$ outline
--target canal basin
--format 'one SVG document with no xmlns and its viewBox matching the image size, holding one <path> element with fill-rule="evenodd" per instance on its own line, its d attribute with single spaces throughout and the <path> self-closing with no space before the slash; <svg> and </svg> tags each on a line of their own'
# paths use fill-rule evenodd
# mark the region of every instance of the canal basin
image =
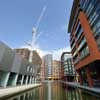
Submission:
<svg viewBox="0 0 100 100">
<path fill-rule="evenodd" d="M 77 89 L 69 87 L 64 87 L 63 84 L 59 83 L 59 81 L 54 82 L 50 81 L 44 83 L 42 83 L 44 84 L 40 87 L 35 88 L 19 94 L 15 95 L 11 96 L 13 97 L 5 98 L 1 99 L 4 100 L 100 100 L 100 97 L 97 97 L 91 94 L 91 95 L 87 93 L 86 93 L 80 89 L 77 88 Z"/>
</svg>

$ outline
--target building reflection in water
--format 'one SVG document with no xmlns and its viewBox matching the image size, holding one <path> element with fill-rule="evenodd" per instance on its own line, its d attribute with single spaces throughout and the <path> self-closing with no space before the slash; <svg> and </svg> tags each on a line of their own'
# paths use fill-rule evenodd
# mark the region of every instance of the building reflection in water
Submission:
<svg viewBox="0 0 100 100">
<path fill-rule="evenodd" d="M 86 93 L 82 93 L 84 92 L 79 89 L 67 88 L 68 89 L 62 88 L 62 85 L 56 82 L 57 83 L 53 82 L 48 82 L 50 83 L 44 84 L 40 87 L 36 88 L 32 90 L 30 90 L 26 92 L 20 94 L 9 98 L 10 99 L 2 99 L 5 100 L 100 100 L 100 96 L 99 98 L 97 98 L 94 96 L 92 96 Z"/>
<path fill-rule="evenodd" d="M 86 91 L 82 91 L 81 89 L 70 88 L 68 89 L 67 89 L 65 93 L 66 93 L 66 97 L 67 99 L 65 100 L 100 100 L 100 97 L 98 97 L 91 95 L 87 92 Z"/>
</svg>

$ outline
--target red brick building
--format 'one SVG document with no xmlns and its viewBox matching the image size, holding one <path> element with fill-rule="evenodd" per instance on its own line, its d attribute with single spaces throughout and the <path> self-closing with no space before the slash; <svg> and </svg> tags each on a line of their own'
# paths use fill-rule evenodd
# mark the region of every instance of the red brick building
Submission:
<svg viewBox="0 0 100 100">
<path fill-rule="evenodd" d="M 70 18 L 68 31 L 70 34 L 70 43 L 72 51 L 73 59 L 75 67 L 80 76 L 80 84 L 86 85 L 90 85 L 88 86 L 92 87 L 96 85 L 100 85 L 100 0 L 74 0 L 71 12 Z"/>
</svg>

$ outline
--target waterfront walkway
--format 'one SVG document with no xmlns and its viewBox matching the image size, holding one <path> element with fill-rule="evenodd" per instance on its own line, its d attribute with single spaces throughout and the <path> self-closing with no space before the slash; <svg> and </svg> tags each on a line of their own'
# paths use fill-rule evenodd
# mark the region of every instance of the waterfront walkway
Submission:
<svg viewBox="0 0 100 100">
<path fill-rule="evenodd" d="M 12 87 L 1 89 L 0 90 L 0 98 L 7 97 L 8 97 L 15 94 L 28 90 L 36 87 L 41 86 L 41 84 L 29 84 L 31 85 L 26 85 L 20 86 Z"/>
<path fill-rule="evenodd" d="M 95 87 L 91 88 L 87 86 L 83 86 L 76 82 L 68 82 L 60 81 L 63 82 L 65 84 L 66 84 L 73 87 L 79 88 L 92 92 L 100 94 L 100 87 Z"/>
</svg>

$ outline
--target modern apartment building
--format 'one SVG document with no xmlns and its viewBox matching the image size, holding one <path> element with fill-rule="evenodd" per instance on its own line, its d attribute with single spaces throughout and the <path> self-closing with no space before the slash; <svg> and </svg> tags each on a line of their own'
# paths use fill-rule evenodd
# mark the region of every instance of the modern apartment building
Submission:
<svg viewBox="0 0 100 100">
<path fill-rule="evenodd" d="M 100 0 L 74 0 L 71 12 L 69 24 L 68 31 L 70 34 L 70 43 L 72 51 L 73 59 L 75 67 L 80 76 L 79 80 L 81 85 L 89 85 L 91 87 L 95 86 L 100 84 Z"/>
<path fill-rule="evenodd" d="M 16 50 L 16 53 L 20 54 L 23 58 L 29 60 L 30 52 L 30 50 L 26 48 L 19 48 L 14 50 Z"/>
<path fill-rule="evenodd" d="M 55 80 L 59 80 L 60 78 L 61 65 L 61 62 L 56 60 L 53 60 L 52 75 L 52 79 Z"/>
<path fill-rule="evenodd" d="M 33 64 L 28 61 L 29 60 L 24 59 L 18 54 L 14 53 L 16 52 L 10 48 L 5 44 L 0 41 L 0 87 L 14 86 L 28 84 L 32 84 L 33 82 L 34 76 L 34 72 L 35 72 Z"/>
<path fill-rule="evenodd" d="M 52 63 L 53 59 L 52 58 L 52 54 L 48 54 L 43 57 L 45 69 L 45 79 L 52 79 Z"/>
<path fill-rule="evenodd" d="M 31 51 L 29 49 L 25 48 L 18 48 L 20 49 L 15 49 L 16 53 L 20 54 L 24 59 L 29 60 L 30 54 Z M 32 63 L 41 65 L 42 61 L 41 57 L 39 55 L 36 50 L 33 50 L 32 59 Z"/>
<path fill-rule="evenodd" d="M 76 73 L 75 70 L 73 62 L 71 53 L 69 52 L 63 52 L 61 56 L 61 67 L 63 75 L 62 76 L 62 80 L 67 81 L 69 82 L 74 81 Z"/>
<path fill-rule="evenodd" d="M 39 81 L 40 79 L 40 72 L 42 61 L 41 57 L 39 55 L 36 50 L 33 50 L 32 58 L 32 62 L 31 63 L 33 64 L 35 72 L 33 73 L 35 73 L 34 76 L 34 77 L 38 78 Z M 25 48 L 18 48 L 20 49 L 15 49 L 15 51 L 16 53 L 21 55 L 23 59 L 25 59 L 29 61 L 30 63 L 30 53 L 31 51 L 29 49 Z"/>
<path fill-rule="evenodd" d="M 42 62 L 40 72 L 40 77 L 41 81 L 44 81 L 45 79 L 45 66 L 44 59 L 42 57 Z"/>
</svg>

